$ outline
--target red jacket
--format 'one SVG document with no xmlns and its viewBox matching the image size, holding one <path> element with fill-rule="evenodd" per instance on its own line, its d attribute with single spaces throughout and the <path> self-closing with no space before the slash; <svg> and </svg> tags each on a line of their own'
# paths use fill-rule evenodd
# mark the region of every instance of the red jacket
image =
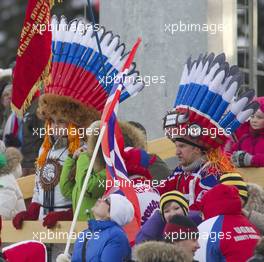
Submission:
<svg viewBox="0 0 264 262">
<path fill-rule="evenodd" d="M 253 156 L 252 160 L 251 165 L 257 167 L 264 167 L 264 129 L 257 130 L 253 130 L 250 126 L 249 122 L 245 122 L 236 132 L 236 135 L 238 142 L 232 142 L 231 151 L 230 153 L 241 150 L 246 152 L 252 155 Z"/>
<path fill-rule="evenodd" d="M 198 226 L 199 232 L 199 239 L 200 249 L 198 249 L 195 255 L 195 259 L 199 261 L 214 262 L 245 262 L 252 256 L 257 243 L 260 237 L 259 232 L 255 226 L 249 222 L 249 221 L 241 212 L 241 202 L 237 188 L 221 184 L 216 186 L 205 194 L 201 202 L 201 208 L 206 220 Z"/>
<path fill-rule="evenodd" d="M 216 168 L 212 166 L 208 163 L 203 164 L 196 169 L 191 172 L 182 171 L 181 167 L 177 167 L 172 175 L 167 178 L 168 179 L 159 184 L 159 186 L 155 189 L 159 191 L 160 195 L 170 191 L 175 190 L 179 191 L 184 194 L 189 201 L 189 206 L 190 210 L 199 210 L 199 203 L 205 193 L 213 187 L 218 184 L 218 181 L 222 173 Z"/>
</svg>

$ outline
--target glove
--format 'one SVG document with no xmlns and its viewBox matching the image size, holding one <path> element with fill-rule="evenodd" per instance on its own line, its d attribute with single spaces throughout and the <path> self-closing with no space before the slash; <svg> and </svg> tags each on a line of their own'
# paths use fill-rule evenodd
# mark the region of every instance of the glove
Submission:
<svg viewBox="0 0 264 262">
<path fill-rule="evenodd" d="M 40 204 L 34 202 L 32 203 L 31 203 L 27 211 L 23 211 L 19 213 L 14 217 L 12 223 L 13 221 L 13 225 L 16 229 L 20 229 L 22 228 L 22 224 L 24 220 L 28 220 L 30 221 L 34 220 L 38 220 L 40 208 Z"/>
<path fill-rule="evenodd" d="M 21 143 L 19 139 L 17 138 L 11 133 L 12 134 L 9 134 L 5 135 L 5 143 L 6 147 L 14 147 L 18 148 L 21 147 L 22 144 Z"/>
<path fill-rule="evenodd" d="M 78 159 L 79 155 L 83 152 L 87 151 L 87 147 L 88 146 L 84 145 L 83 146 L 77 149 L 74 153 L 72 157 L 74 160 Z"/>
<path fill-rule="evenodd" d="M 45 218 L 44 218 L 43 222 L 43 226 L 49 228 L 51 228 L 55 226 L 58 220 L 59 221 L 72 221 L 73 217 L 73 213 L 72 209 L 70 209 L 66 211 L 53 212 L 49 212 Z"/>
<path fill-rule="evenodd" d="M 247 153 L 244 151 L 237 151 L 233 153 L 231 157 L 232 161 L 235 165 L 235 166 L 240 167 L 244 167 L 251 166 L 252 155 L 248 153 Z"/>
</svg>

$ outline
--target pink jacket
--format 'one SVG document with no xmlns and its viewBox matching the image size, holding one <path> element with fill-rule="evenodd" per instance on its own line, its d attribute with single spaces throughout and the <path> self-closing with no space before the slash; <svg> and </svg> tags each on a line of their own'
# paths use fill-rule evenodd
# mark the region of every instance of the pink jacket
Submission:
<svg viewBox="0 0 264 262">
<path fill-rule="evenodd" d="M 231 150 L 230 153 L 232 154 L 233 152 L 241 150 L 246 152 L 252 155 L 253 156 L 252 160 L 251 165 L 255 167 L 264 167 L 264 129 L 258 130 L 253 130 L 250 126 L 249 122 L 247 122 L 240 126 L 236 132 L 237 142 L 232 142 L 231 146 Z"/>
</svg>

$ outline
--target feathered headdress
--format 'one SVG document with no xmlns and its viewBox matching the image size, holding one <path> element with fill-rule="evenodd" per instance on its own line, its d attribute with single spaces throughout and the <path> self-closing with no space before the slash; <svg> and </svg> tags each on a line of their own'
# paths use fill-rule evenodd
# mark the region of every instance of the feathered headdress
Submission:
<svg viewBox="0 0 264 262">
<path fill-rule="evenodd" d="M 205 150 L 212 149 L 216 149 L 226 142 L 227 138 L 251 115 L 257 110 L 259 106 L 257 102 L 251 102 L 254 96 L 254 90 L 250 90 L 242 94 L 238 99 L 234 100 L 235 95 L 241 84 L 242 76 L 237 66 L 231 66 L 225 60 L 225 56 L 223 53 L 215 57 L 213 53 L 209 55 L 200 55 L 198 59 L 192 62 L 190 57 L 184 67 L 177 96 L 172 110 L 168 112 L 164 119 L 164 126 L 167 136 L 173 140 L 182 140 L 195 145 Z"/>
<path fill-rule="evenodd" d="M 95 121 L 99 119 L 115 81 L 119 80 L 115 78 L 120 76 L 128 54 L 129 53 L 125 53 L 125 44 L 120 42 L 120 37 L 114 34 L 110 31 L 106 31 L 104 27 L 97 28 L 98 32 L 94 31 L 90 24 L 86 24 L 81 20 L 76 19 L 67 24 L 65 17 L 61 17 L 60 21 L 54 16 L 51 21 L 52 39 L 51 81 L 45 88 L 45 94 L 40 97 L 37 113 L 40 118 L 47 121 L 46 128 L 50 128 L 49 119 L 56 118 L 64 121 L 69 124 L 68 129 L 83 127 L 81 128 L 87 128 Z M 136 94 L 143 89 L 144 83 L 140 81 L 139 73 L 136 69 L 136 64 L 132 63 L 125 76 L 122 76 L 123 88 L 120 99 L 121 103 L 129 97 Z M 51 146 L 47 132 L 42 146 L 43 150 L 37 162 L 40 167 L 44 164 L 48 152 Z M 69 151 L 72 155 L 80 145 L 80 140 L 78 134 L 74 135 L 68 131 Z M 136 50 L 137 44 L 132 51 Z"/>
<path fill-rule="evenodd" d="M 125 52 L 125 44 L 120 42 L 120 37 L 114 34 L 110 31 L 106 31 L 104 27 L 100 27 L 97 33 L 99 39 L 102 55 L 100 54 L 96 40 L 96 34 L 92 29 L 91 25 L 85 23 L 81 20 L 73 20 L 68 24 L 63 16 L 60 21 L 54 16 L 51 23 L 52 35 L 52 51 L 53 55 L 52 59 L 51 80 L 50 84 L 45 87 L 45 94 L 40 98 L 38 112 L 40 118 L 47 120 L 53 115 L 76 125 L 77 126 L 88 127 L 91 123 L 99 118 L 115 80 L 122 68 L 125 62 L 127 55 Z M 136 69 L 136 64 L 133 63 L 123 81 L 124 87 L 121 96 L 121 102 L 141 91 L 145 84 L 139 80 L 139 73 Z"/>
</svg>

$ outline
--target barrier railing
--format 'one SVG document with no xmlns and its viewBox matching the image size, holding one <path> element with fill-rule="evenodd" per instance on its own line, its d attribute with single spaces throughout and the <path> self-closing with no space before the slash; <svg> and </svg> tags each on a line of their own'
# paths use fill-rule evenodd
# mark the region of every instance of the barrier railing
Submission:
<svg viewBox="0 0 264 262">
<path fill-rule="evenodd" d="M 18 242 L 26 240 L 37 240 L 46 243 L 62 244 L 62 243 L 66 244 L 67 240 L 70 236 L 69 235 L 69 230 L 71 225 L 71 221 L 59 221 L 55 227 L 51 229 L 48 229 L 42 226 L 42 221 L 24 221 L 22 229 L 18 230 L 14 228 L 11 221 L 2 221 L 2 226 L 1 237 L 3 243 L 11 243 Z M 76 225 L 74 232 L 71 238 L 71 243 L 74 243 L 78 236 L 82 238 L 86 237 L 81 232 L 86 229 L 88 226 L 87 222 L 79 221 Z M 133 227 L 129 227 L 125 226 L 124 229 L 130 241 L 135 238 L 135 232 L 133 231 Z"/>
<path fill-rule="evenodd" d="M 60 221 L 56 227 L 52 229 L 47 229 L 42 226 L 41 222 L 37 221 L 25 221 L 23 226 L 23 230 L 16 230 L 13 226 L 11 221 L 3 221 L 2 236 L 2 242 L 12 243 L 15 242 L 32 239 L 38 240 L 37 237 L 41 237 L 41 241 L 45 243 L 66 243 L 70 226 L 70 222 L 66 221 Z M 148 142 L 148 150 L 150 153 L 154 153 L 158 155 L 163 159 L 167 159 L 175 156 L 175 146 L 169 139 L 164 138 L 153 140 Z M 256 183 L 264 187 L 264 168 L 239 168 L 238 170 L 242 175 L 246 182 Z M 29 199 L 33 196 L 34 180 L 34 174 L 29 176 L 23 177 L 18 179 L 18 182 L 24 197 L 24 199 Z M 76 227 L 75 234 L 77 234 L 87 227 L 87 222 L 78 222 Z"/>
</svg>

